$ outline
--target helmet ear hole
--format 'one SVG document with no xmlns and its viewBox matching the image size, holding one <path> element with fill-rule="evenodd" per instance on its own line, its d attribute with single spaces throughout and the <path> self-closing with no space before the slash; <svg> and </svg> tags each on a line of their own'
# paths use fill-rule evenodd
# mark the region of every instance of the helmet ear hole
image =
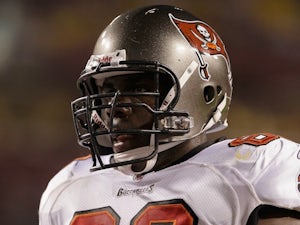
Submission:
<svg viewBox="0 0 300 225">
<path fill-rule="evenodd" d="M 204 89 L 204 98 L 207 104 L 208 103 L 209 103 L 214 100 L 215 96 L 215 91 L 213 87 L 211 86 L 206 86 Z"/>
</svg>

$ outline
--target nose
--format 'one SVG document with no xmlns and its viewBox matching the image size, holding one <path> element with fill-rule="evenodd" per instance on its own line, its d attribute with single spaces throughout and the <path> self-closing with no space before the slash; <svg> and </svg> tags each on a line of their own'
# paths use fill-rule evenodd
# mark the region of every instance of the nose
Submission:
<svg viewBox="0 0 300 225">
<path fill-rule="evenodd" d="M 125 103 L 130 103 L 132 102 L 130 98 L 131 97 L 123 96 L 119 96 L 115 98 L 117 99 L 113 99 L 111 103 L 111 107 L 106 109 L 106 113 L 109 118 L 112 116 L 115 118 L 128 118 L 132 113 L 132 107 L 128 106 L 123 106 L 121 105 Z M 120 105 L 122 106 L 118 106 L 119 105 Z"/>
</svg>

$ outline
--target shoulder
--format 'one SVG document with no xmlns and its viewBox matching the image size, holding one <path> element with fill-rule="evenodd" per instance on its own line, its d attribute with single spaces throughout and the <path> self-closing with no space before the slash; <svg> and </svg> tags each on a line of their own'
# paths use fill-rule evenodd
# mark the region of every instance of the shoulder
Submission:
<svg viewBox="0 0 300 225">
<path fill-rule="evenodd" d="M 228 161 L 245 162 L 254 162 L 258 163 L 259 159 L 263 158 L 266 159 L 273 159 L 275 158 L 284 160 L 285 159 L 291 159 L 298 160 L 300 157 L 300 145 L 297 143 L 289 140 L 278 135 L 273 134 L 269 133 L 259 133 L 255 134 L 242 136 L 234 139 L 228 139 L 214 144 L 210 146 L 201 152 L 201 157 L 213 162 L 224 162 Z"/>
<path fill-rule="evenodd" d="M 260 133 L 258 134 L 248 135 L 233 139 L 225 140 L 212 145 L 198 154 L 197 160 L 202 160 L 218 166 L 223 169 L 224 167 L 234 169 L 241 179 L 245 180 L 251 185 L 262 202 L 283 207 L 294 208 L 300 209 L 300 203 L 299 199 L 300 195 L 300 145 L 297 143 L 276 135 L 268 133 Z"/>
<path fill-rule="evenodd" d="M 260 168 L 265 168 L 271 165 L 275 167 L 280 166 L 284 164 L 287 165 L 293 162 L 299 165 L 299 157 L 300 145 L 297 143 L 289 140 L 280 136 L 269 133 L 259 133 L 241 137 L 227 141 L 228 150 L 233 152 L 236 160 L 248 162 L 254 162 L 262 167 Z"/>
<path fill-rule="evenodd" d="M 49 190 L 53 189 L 57 186 L 58 186 L 62 183 L 75 177 L 81 176 L 90 173 L 89 170 L 92 164 L 92 160 L 90 155 L 87 155 L 87 156 L 74 159 L 72 162 L 67 165 L 56 174 L 49 182 L 46 191 Z"/>
<path fill-rule="evenodd" d="M 280 171 L 281 174 L 287 170 L 296 173 L 300 172 L 300 145 L 297 143 L 276 135 L 268 133 L 259 133 L 257 134 L 248 135 L 237 138 L 225 140 L 212 145 L 200 153 L 199 157 L 203 160 L 216 164 L 225 164 L 242 172 L 242 174 L 252 180 L 263 176 L 262 172 L 271 171 Z M 291 165 L 295 165 L 292 168 Z"/>
<path fill-rule="evenodd" d="M 91 172 L 89 170 L 92 164 L 92 160 L 90 155 L 87 156 L 78 158 L 77 158 L 67 165 L 62 169 L 49 181 L 47 186 L 43 194 L 42 195 L 40 203 L 40 210 L 44 206 L 49 199 L 51 194 L 60 187 L 77 177 L 85 176 Z"/>
<path fill-rule="evenodd" d="M 247 135 L 243 136 L 233 139 L 229 140 L 228 145 L 230 147 L 236 147 L 251 146 L 254 148 L 267 149 L 276 147 L 277 150 L 281 149 L 281 150 L 294 148 L 299 149 L 299 144 L 295 142 L 289 140 L 285 138 L 275 134 L 269 133 L 257 133 L 255 134 Z"/>
</svg>

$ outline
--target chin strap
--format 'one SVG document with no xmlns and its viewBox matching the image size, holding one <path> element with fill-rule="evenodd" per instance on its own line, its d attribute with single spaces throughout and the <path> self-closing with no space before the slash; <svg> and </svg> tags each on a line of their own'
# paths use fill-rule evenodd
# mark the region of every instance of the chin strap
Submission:
<svg viewBox="0 0 300 225">
<path fill-rule="evenodd" d="M 226 106 L 227 100 L 227 94 L 225 94 L 223 100 L 220 102 L 215 111 L 209 120 L 202 129 L 201 133 L 205 132 L 210 133 L 220 130 L 224 129 L 224 127 L 227 127 L 227 121 L 223 124 L 223 128 L 222 126 L 220 128 L 219 125 L 222 125 L 221 118 L 222 118 L 222 113 Z M 219 126 L 220 129 L 218 129 Z"/>
<path fill-rule="evenodd" d="M 177 141 L 179 142 L 173 142 L 160 145 L 159 145 L 157 150 L 154 149 L 156 148 L 152 145 L 138 148 L 130 150 L 125 152 L 119 153 L 114 154 L 112 159 L 116 162 L 122 162 L 127 161 L 144 158 L 149 156 L 154 153 L 154 157 L 146 161 L 145 160 L 145 165 L 143 169 L 139 171 L 134 171 L 133 168 L 132 164 L 117 167 L 119 168 L 117 169 L 127 175 L 137 175 L 146 173 L 153 169 L 157 161 L 158 157 L 158 153 L 165 151 L 183 142 L 181 141 Z"/>
<path fill-rule="evenodd" d="M 125 152 L 126 153 L 120 153 L 114 154 L 114 156 L 113 158 L 115 162 L 122 162 L 132 160 L 149 156 L 149 151 L 153 152 L 153 148 L 152 150 L 149 149 L 149 147 L 142 147 L 144 148 L 139 148 Z M 143 169 L 139 171 L 134 171 L 133 168 L 132 164 L 121 166 L 118 167 L 118 170 L 122 172 L 127 175 L 136 175 L 145 173 L 151 170 L 155 165 L 157 161 L 157 158 L 158 154 L 155 154 L 151 159 L 146 161 Z M 148 150 L 144 150 L 147 148 L 148 148 Z"/>
</svg>

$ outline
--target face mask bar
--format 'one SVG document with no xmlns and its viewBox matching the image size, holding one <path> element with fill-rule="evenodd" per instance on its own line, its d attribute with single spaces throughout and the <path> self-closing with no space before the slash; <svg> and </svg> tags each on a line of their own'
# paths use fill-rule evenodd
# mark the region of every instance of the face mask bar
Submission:
<svg viewBox="0 0 300 225">
<path fill-rule="evenodd" d="M 156 156 L 159 143 L 158 138 L 159 134 L 172 135 L 178 135 L 187 133 L 192 125 L 188 113 L 173 111 L 172 108 L 176 103 L 179 97 L 180 91 L 178 80 L 174 74 L 165 67 L 152 62 L 143 63 L 134 61 L 129 62 L 127 61 L 119 68 L 102 65 L 87 73 L 83 73 L 78 82 L 84 96 L 75 100 L 71 103 L 74 123 L 79 144 L 90 149 L 94 163 L 91 171 L 102 169 L 127 165 L 147 161 Z M 94 75 L 101 77 L 101 72 L 106 78 L 108 73 L 117 71 L 118 68 L 121 71 L 149 71 L 156 74 L 155 82 L 157 83 L 157 92 L 148 92 L 126 93 L 119 92 L 103 94 L 92 93 L 96 88 L 91 85 Z M 104 162 L 103 155 L 112 154 L 111 146 L 102 144 L 98 142 L 97 138 L 102 137 L 107 139 L 114 134 L 148 134 L 154 137 L 153 150 L 149 151 L 149 154 L 140 158 L 119 162 Z M 113 129 L 113 116 L 117 107 L 141 107 L 153 115 L 153 125 L 152 129 L 129 129 L 117 130 Z M 173 79 L 175 94 L 167 109 L 160 109 L 159 99 L 160 95 L 159 90 L 159 76 L 165 76 L 168 74 Z M 155 97 L 156 101 L 155 107 L 153 108 L 146 104 L 141 102 L 133 103 L 120 103 L 116 100 L 123 96 L 140 96 L 142 95 Z M 108 108 L 111 108 L 112 113 L 108 124 L 103 121 L 99 112 Z M 113 100 L 108 104 L 102 104 L 104 98 L 110 98 Z"/>
</svg>

